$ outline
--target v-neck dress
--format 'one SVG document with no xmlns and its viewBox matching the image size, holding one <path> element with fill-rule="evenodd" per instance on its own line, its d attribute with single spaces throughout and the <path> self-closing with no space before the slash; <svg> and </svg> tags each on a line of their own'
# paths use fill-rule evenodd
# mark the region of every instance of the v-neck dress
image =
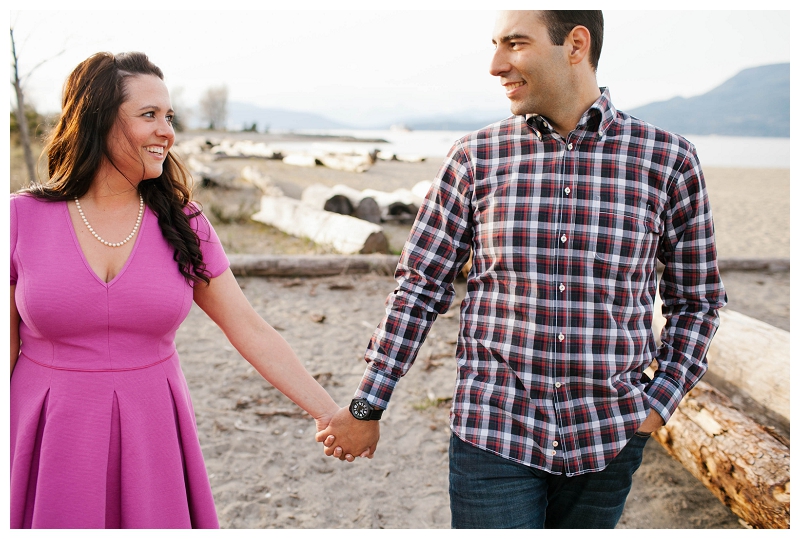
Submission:
<svg viewBox="0 0 800 539">
<path fill-rule="evenodd" d="M 189 312 L 193 299 L 193 288 L 178 271 L 172 249 L 161 234 L 156 215 L 146 208 L 135 244 L 124 268 L 107 284 L 95 274 L 83 255 L 65 202 L 46 202 L 25 194 L 11 197 L 10 220 L 11 280 L 20 317 L 21 350 L 10 382 L 10 487 L 12 528 L 217 528 L 218 522 L 199 441 L 193 408 L 174 342 L 176 331 Z M 191 219 L 199 237 L 204 261 L 211 276 L 218 276 L 230 265 L 216 234 L 204 215 Z"/>
</svg>

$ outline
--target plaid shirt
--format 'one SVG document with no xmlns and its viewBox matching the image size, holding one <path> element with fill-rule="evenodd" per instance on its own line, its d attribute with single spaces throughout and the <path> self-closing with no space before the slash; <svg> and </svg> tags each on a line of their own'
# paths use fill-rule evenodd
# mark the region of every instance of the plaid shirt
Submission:
<svg viewBox="0 0 800 539">
<path fill-rule="evenodd" d="M 452 147 L 417 216 L 396 271 L 399 286 L 387 300 L 386 315 L 372 336 L 365 356 L 369 364 L 356 395 L 384 409 L 397 382 L 409 369 L 436 316 L 446 312 L 454 297 L 453 281 L 473 249 L 474 255 L 461 312 L 457 352 L 458 373 L 451 414 L 451 428 L 464 441 L 514 461 L 556 474 L 576 475 L 604 469 L 629 440 L 652 408 L 666 421 L 708 368 L 704 356 L 718 324 L 717 310 L 727 301 L 717 267 L 713 225 L 702 172 L 693 146 L 688 141 L 615 110 L 605 89 L 565 141 L 542 116 L 514 116 L 463 137 Z M 656 258 L 665 264 L 659 290 L 667 323 L 657 348 L 651 328 L 657 277 Z M 642 373 L 655 358 L 659 367 L 651 383 Z"/>
</svg>

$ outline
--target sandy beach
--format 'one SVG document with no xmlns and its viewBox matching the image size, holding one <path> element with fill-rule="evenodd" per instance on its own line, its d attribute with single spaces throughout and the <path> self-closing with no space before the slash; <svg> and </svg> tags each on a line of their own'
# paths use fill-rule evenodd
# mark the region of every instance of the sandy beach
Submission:
<svg viewBox="0 0 800 539">
<path fill-rule="evenodd" d="M 264 382 L 235 352 L 212 322 L 196 306 L 178 334 L 178 345 L 195 404 L 201 440 L 222 527 L 235 528 L 449 528 L 448 468 L 449 402 L 455 378 L 454 348 L 458 327 L 457 309 L 438 319 L 413 368 L 399 386 L 381 423 L 382 437 L 374 459 L 358 459 L 353 465 L 324 457 L 320 446 L 313 442 L 313 422 L 281 394 Z M 281 331 L 307 367 L 341 405 L 348 402 L 364 370 L 363 351 L 374 328 L 383 314 L 383 302 L 396 283 L 389 276 L 343 276 L 311 279 L 239 278 L 246 295 L 263 317 Z M 705 172 L 715 219 L 720 257 L 789 257 L 789 170 L 708 168 Z M 634 485 L 618 528 L 741 528 L 741 522 L 699 482 L 652 440 L 646 449 L 643 465 L 634 477 Z M 225 167 L 257 166 L 290 196 L 297 197 L 312 182 L 389 191 L 434 178 L 440 163 L 379 162 L 366 173 L 358 174 L 323 168 L 294 167 L 277 161 L 225 159 Z M 230 253 L 323 253 L 324 249 L 257 223 L 235 222 L 237 210 L 242 216 L 255 209 L 247 190 L 210 189 L 197 191 L 208 212 L 223 217 L 215 224 Z M 731 308 L 789 330 L 789 273 L 727 272 L 724 276 Z M 399 251 L 408 232 L 409 224 L 385 226 L 392 251 Z M 464 284 L 459 282 L 456 303 L 464 296 Z"/>
<path fill-rule="evenodd" d="M 437 320 L 410 373 L 401 381 L 381 422 L 382 437 L 374 459 L 358 459 L 352 464 L 325 457 L 314 439 L 314 421 L 264 380 L 242 359 L 211 320 L 195 305 L 177 335 L 177 344 L 194 403 L 202 447 L 222 528 L 449 528 L 448 469 L 449 403 L 455 378 L 454 354 L 459 310 L 455 308 Z M 348 403 L 365 368 L 363 353 L 372 332 L 383 315 L 384 301 L 395 285 L 392 277 L 375 275 L 345 275 L 322 278 L 238 278 L 240 284 L 254 308 L 288 340 L 307 368 L 341 405 Z M 789 171 L 784 169 L 744 169 L 706 168 L 705 173 L 715 221 L 720 258 L 789 257 Z M 618 528 L 742 528 L 739 519 L 651 439 Z M 299 254 L 326 253 L 326 249 L 247 219 L 258 209 L 259 192 L 250 186 L 234 189 L 198 188 L 196 192 L 229 253 Z M 217 162 L 234 173 L 246 165 L 257 167 L 288 195 L 299 198 L 302 189 L 313 183 L 390 191 L 434 178 L 441 162 L 408 163 L 379 161 L 367 173 L 349 173 L 321 167 L 301 168 L 270 160 L 237 158 Z M 789 331 L 789 272 L 725 272 L 730 308 Z M 392 252 L 400 252 L 410 224 L 385 225 Z M 464 282 L 458 282 L 456 307 L 464 294 Z M 17 182 L 12 161 L 12 190 Z"/>
</svg>

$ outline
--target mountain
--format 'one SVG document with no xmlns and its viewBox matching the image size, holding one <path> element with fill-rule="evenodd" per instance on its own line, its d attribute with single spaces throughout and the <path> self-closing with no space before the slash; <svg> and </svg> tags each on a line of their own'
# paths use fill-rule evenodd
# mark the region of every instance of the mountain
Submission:
<svg viewBox="0 0 800 539">
<path fill-rule="evenodd" d="M 746 69 L 705 94 L 689 98 L 677 97 L 664 101 L 651 103 L 625 112 L 664 129 L 682 134 L 744 136 L 789 137 L 790 117 L 789 62 Z M 231 101 L 228 105 L 228 127 L 237 130 L 251 127 L 255 122 L 257 130 L 273 129 L 284 130 L 368 128 L 364 126 L 347 125 L 317 113 L 263 107 Z M 473 131 L 509 116 L 509 109 L 473 110 L 451 113 L 401 117 L 384 125 L 372 125 L 368 129 L 388 129 L 391 124 L 399 124 L 415 130 Z"/>
<path fill-rule="evenodd" d="M 237 130 L 252 126 L 255 122 L 257 130 L 262 131 L 266 129 L 290 130 L 313 129 L 339 129 L 351 127 L 330 119 L 322 115 L 314 113 L 272 108 L 265 108 L 250 104 L 237 102 L 228 102 L 228 127 Z"/>
<path fill-rule="evenodd" d="M 466 111 L 458 113 L 399 118 L 395 121 L 369 126 L 343 124 L 317 113 L 274 108 L 266 108 L 251 104 L 238 102 L 228 102 L 228 129 L 237 130 L 250 128 L 254 122 L 257 130 L 262 132 L 266 129 L 289 130 L 316 129 L 348 129 L 355 128 L 378 129 L 388 129 L 393 125 L 403 125 L 414 130 L 429 130 L 472 131 L 511 115 L 508 110 L 488 111 Z"/>
<path fill-rule="evenodd" d="M 790 63 L 782 63 L 745 69 L 715 88 L 704 94 L 689 98 L 676 97 L 666 101 L 656 102 L 626 111 L 633 116 L 664 129 L 681 134 L 743 136 L 790 137 Z"/>
</svg>

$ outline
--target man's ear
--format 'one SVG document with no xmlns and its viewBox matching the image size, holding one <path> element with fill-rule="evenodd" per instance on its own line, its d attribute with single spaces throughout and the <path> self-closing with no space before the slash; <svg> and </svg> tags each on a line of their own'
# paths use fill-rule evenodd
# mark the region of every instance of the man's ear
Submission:
<svg viewBox="0 0 800 539">
<path fill-rule="evenodd" d="M 588 59 L 591 43 L 591 35 L 589 31 L 586 27 L 578 25 L 573 28 L 566 38 L 565 43 L 568 47 L 569 60 L 571 64 L 576 65 L 581 63 L 584 59 Z"/>
</svg>

